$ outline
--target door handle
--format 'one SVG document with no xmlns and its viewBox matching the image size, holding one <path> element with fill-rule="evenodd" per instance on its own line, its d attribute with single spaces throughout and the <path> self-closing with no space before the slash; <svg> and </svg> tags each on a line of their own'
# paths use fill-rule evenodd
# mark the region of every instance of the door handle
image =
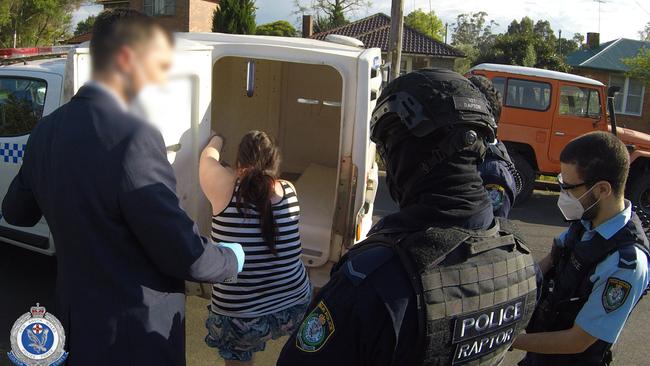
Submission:
<svg viewBox="0 0 650 366">
<path fill-rule="evenodd" d="M 559 136 L 565 136 L 565 133 L 561 131 L 556 131 L 555 130 L 554 135 Z"/>
</svg>

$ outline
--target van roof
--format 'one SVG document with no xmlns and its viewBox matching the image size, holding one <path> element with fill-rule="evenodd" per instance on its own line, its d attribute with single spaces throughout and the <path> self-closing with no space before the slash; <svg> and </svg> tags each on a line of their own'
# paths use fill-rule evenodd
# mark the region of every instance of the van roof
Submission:
<svg viewBox="0 0 650 366">
<path fill-rule="evenodd" d="M 235 43 L 256 45 L 289 47 L 296 49 L 311 50 L 323 52 L 333 52 L 354 57 L 358 57 L 360 53 L 365 52 L 365 48 L 356 47 L 329 42 L 306 38 L 248 35 L 241 35 L 217 33 L 206 33 L 196 32 L 188 33 L 180 32 L 175 34 L 177 39 L 181 39 L 194 41 L 204 45 L 212 45 L 220 43 Z"/>
<path fill-rule="evenodd" d="M 520 66 L 484 63 L 473 67 L 468 71 L 479 71 L 477 70 L 500 72 L 521 75 L 531 76 L 543 78 L 559 80 L 598 86 L 605 86 L 602 82 L 582 76 L 561 72 L 543 69 Z"/>
<path fill-rule="evenodd" d="M 0 71 L 14 70 L 19 71 L 29 71 L 48 72 L 60 75 L 64 74 L 66 59 L 59 57 L 51 58 L 29 60 L 25 61 L 7 65 L 0 65 Z"/>
</svg>

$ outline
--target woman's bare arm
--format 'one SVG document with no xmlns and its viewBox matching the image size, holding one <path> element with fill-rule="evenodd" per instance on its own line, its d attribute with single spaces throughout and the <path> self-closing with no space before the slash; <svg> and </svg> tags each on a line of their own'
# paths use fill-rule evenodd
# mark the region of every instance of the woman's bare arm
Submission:
<svg viewBox="0 0 650 366">
<path fill-rule="evenodd" d="M 208 144 L 201 154 L 199 169 L 199 178 L 201 187 L 204 193 L 212 205 L 213 213 L 216 214 L 224 210 L 230 201 L 233 193 L 236 177 L 232 170 L 223 166 L 220 162 L 221 156 L 221 150 L 223 146 L 223 139 L 219 136 L 213 136 L 208 143 Z"/>
</svg>

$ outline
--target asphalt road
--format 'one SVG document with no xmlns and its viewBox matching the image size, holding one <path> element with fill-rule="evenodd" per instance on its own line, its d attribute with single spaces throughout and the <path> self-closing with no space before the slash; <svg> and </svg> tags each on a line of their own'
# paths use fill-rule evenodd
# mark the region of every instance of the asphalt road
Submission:
<svg viewBox="0 0 650 366">
<path fill-rule="evenodd" d="M 9 245 L 0 243 L 0 330 L 0 365 L 9 365 L 6 353 L 9 349 L 9 332 L 14 320 L 27 311 L 34 303 L 39 302 L 53 311 L 54 281 L 56 270 L 56 263 L 54 258 L 37 254 Z M 512 209 L 511 216 L 528 240 L 528 244 L 538 259 L 547 252 L 553 237 L 560 233 L 565 225 L 556 207 L 557 193 L 536 191 L 532 198 L 521 207 Z M 650 301 L 646 300 L 641 302 L 629 321 L 615 349 L 615 365 L 649 365 L 646 355 L 647 341 L 650 337 Z M 213 349 L 208 348 L 203 342 L 205 331 L 203 324 L 206 314 L 205 306 L 208 300 L 190 296 L 187 303 L 187 366 L 208 366 L 223 365 L 223 361 L 217 357 Z M 384 184 L 380 184 L 375 210 L 376 219 L 395 210 L 395 206 L 390 199 Z M 257 355 L 256 364 L 261 366 L 274 365 L 276 357 L 285 339 L 269 342 L 266 351 Z M 511 352 L 503 366 L 514 366 L 523 354 L 516 352 Z"/>
</svg>

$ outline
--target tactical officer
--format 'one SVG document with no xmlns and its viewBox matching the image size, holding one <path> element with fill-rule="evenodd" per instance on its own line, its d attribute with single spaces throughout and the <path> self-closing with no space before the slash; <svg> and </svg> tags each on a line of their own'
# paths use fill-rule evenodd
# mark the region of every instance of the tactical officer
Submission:
<svg viewBox="0 0 650 366">
<path fill-rule="evenodd" d="M 545 276 L 541 300 L 528 329 L 528 333 L 517 338 L 513 347 L 528 351 L 527 356 L 519 365 L 532 366 L 548 365 L 557 366 L 592 366 L 609 365 L 612 359 L 611 347 L 616 341 L 630 313 L 645 291 L 648 283 L 648 242 L 641 225 L 628 200 L 623 198 L 629 167 L 629 156 L 625 146 L 615 135 L 603 132 L 592 132 L 570 142 L 561 153 L 561 174 L 558 178 L 561 190 L 558 206 L 567 220 L 571 220 L 570 228 L 555 240 L 550 254 L 539 263 Z"/>
<path fill-rule="evenodd" d="M 465 363 L 469 365 L 498 365 L 517 334 L 525 327 L 534 309 L 536 288 L 532 257 L 512 224 L 504 219 L 494 219 L 491 204 L 476 167 L 487 151 L 486 141 L 494 140 L 495 123 L 489 105 L 479 90 L 463 76 L 448 70 L 428 69 L 409 73 L 389 83 L 380 96 L 371 121 L 371 137 L 387 167 L 388 188 L 393 199 L 399 203 L 400 211 L 387 217 L 373 229 L 369 238 L 349 251 L 332 270 L 330 281 L 318 293 L 302 323 L 283 348 L 277 365 L 374 365 L 447 365 Z"/>
<path fill-rule="evenodd" d="M 479 170 L 484 186 L 487 191 L 492 203 L 495 216 L 507 218 L 510 210 L 514 203 L 517 195 L 521 191 L 522 185 L 522 180 L 511 159 L 504 144 L 496 138 L 493 142 L 489 143 L 487 152 L 484 161 L 479 166 Z M 500 118 L 502 107 L 502 96 L 494 87 L 491 81 L 487 78 L 481 75 L 470 75 L 468 78 L 484 95 L 490 106 L 496 123 L 498 124 Z"/>
</svg>

